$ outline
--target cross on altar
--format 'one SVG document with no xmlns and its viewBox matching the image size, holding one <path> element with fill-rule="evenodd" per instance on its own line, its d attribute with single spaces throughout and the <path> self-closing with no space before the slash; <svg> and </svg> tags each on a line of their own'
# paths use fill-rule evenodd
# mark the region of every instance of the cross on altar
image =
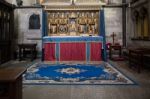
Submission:
<svg viewBox="0 0 150 99">
<path fill-rule="evenodd" d="M 116 34 L 113 32 L 111 35 L 113 42 L 113 46 L 114 44 Z"/>
</svg>

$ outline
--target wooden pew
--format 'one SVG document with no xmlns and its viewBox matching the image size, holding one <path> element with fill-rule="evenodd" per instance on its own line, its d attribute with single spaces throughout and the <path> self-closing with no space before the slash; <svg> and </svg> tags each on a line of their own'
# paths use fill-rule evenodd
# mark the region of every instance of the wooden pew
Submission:
<svg viewBox="0 0 150 99">
<path fill-rule="evenodd" d="M 25 68 L 21 67 L 18 67 L 14 68 L 0 68 L 0 99 L 22 99 L 22 75 L 26 70 Z"/>
</svg>

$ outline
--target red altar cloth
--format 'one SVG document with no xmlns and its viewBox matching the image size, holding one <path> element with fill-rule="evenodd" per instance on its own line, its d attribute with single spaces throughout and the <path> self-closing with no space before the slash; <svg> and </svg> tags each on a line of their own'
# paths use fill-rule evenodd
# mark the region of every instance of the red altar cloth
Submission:
<svg viewBox="0 0 150 99">
<path fill-rule="evenodd" d="M 91 36 L 83 37 L 78 37 L 80 36 L 72 37 L 50 37 L 48 36 L 43 38 L 43 42 L 44 46 L 43 45 L 44 51 L 44 60 L 47 61 L 101 61 L 102 59 L 102 53 L 101 51 L 103 47 L 102 48 L 103 42 L 103 37 L 99 36 L 95 36 L 89 37 Z"/>
<path fill-rule="evenodd" d="M 68 42 L 70 43 L 66 42 L 68 43 L 60 43 L 59 46 L 59 51 L 57 54 L 56 47 L 56 43 L 45 43 L 44 46 L 45 51 L 44 52 L 44 60 L 47 61 L 87 61 L 85 60 L 92 61 L 100 61 L 102 60 L 101 55 L 101 53 L 102 43 L 98 42 L 91 42 L 89 43 L 90 49 L 87 48 L 87 44 L 83 42 Z M 58 60 L 57 58 L 58 56 Z"/>
<path fill-rule="evenodd" d="M 60 43 L 60 61 L 85 61 L 86 59 L 86 51 L 85 53 L 86 49 L 86 44 L 81 42 L 79 43 Z"/>
<path fill-rule="evenodd" d="M 90 61 L 98 61 L 102 60 L 101 55 L 101 49 L 99 48 L 102 48 L 102 44 L 100 43 L 91 42 L 90 45 L 91 46 L 90 49 Z"/>
<path fill-rule="evenodd" d="M 57 43 L 48 43 L 44 44 L 44 50 L 45 48 L 44 53 L 45 51 L 44 55 L 44 59 L 50 61 L 55 61 L 56 59 L 55 52 L 56 48 L 55 50 L 56 46 L 55 48 L 56 44 Z"/>
</svg>

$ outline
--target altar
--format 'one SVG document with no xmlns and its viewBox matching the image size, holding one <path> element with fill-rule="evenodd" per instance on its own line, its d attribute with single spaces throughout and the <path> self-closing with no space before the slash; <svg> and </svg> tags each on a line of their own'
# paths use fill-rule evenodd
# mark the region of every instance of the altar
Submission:
<svg viewBox="0 0 150 99">
<path fill-rule="evenodd" d="M 44 57 L 44 61 L 88 61 L 101 61 L 102 59 L 103 40 L 103 37 L 99 36 L 66 36 L 62 37 L 58 36 L 45 36 L 44 38 L 43 36 L 43 41 Z"/>
<path fill-rule="evenodd" d="M 55 5 L 45 5 L 45 12 L 43 13 L 42 42 L 42 50 L 43 48 L 42 55 L 42 60 L 47 61 L 58 61 L 56 62 L 65 61 L 82 61 L 86 62 L 95 61 L 102 61 L 102 60 L 106 61 L 107 59 L 106 60 L 105 33 L 104 10 L 101 10 L 101 6 L 97 5 L 91 5 L 93 6 L 85 5 L 76 5 L 68 3 L 70 4 L 61 6 Z"/>
</svg>

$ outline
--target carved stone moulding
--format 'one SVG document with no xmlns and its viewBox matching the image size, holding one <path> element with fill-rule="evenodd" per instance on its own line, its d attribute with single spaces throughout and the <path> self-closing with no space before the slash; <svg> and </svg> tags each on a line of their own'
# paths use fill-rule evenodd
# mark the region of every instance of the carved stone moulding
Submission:
<svg viewBox="0 0 150 99">
<path fill-rule="evenodd" d="M 53 11 L 54 9 L 54 11 L 59 10 L 59 11 L 64 10 L 100 10 L 101 6 L 45 6 L 45 10 L 49 10 Z"/>
</svg>

